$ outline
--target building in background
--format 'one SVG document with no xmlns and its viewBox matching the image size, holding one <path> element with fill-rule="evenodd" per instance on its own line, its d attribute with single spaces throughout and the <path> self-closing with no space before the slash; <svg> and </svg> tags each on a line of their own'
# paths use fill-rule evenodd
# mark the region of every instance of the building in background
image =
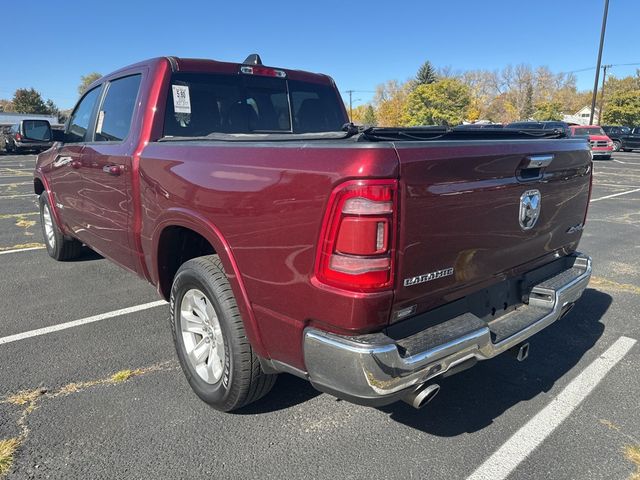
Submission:
<svg viewBox="0 0 640 480">
<path fill-rule="evenodd" d="M 57 127 L 61 126 L 56 115 L 40 114 L 30 114 L 7 112 L 0 112 L 0 127 L 7 126 L 19 123 L 21 120 L 34 119 L 43 120 L 47 120 L 53 127 Z"/>
<path fill-rule="evenodd" d="M 588 125 L 591 113 L 591 109 L 590 106 L 585 106 L 573 115 L 563 115 L 563 121 L 569 124 L 578 125 Z M 594 121 L 597 121 L 599 113 L 598 107 L 596 108 L 594 114 Z"/>
</svg>

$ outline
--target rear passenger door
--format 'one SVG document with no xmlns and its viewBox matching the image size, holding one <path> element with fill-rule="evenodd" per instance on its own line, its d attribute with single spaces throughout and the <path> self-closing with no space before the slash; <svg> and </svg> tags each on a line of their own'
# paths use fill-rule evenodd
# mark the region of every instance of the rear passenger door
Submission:
<svg viewBox="0 0 640 480">
<path fill-rule="evenodd" d="M 82 171 L 84 211 L 83 216 L 89 245 L 99 252 L 125 267 L 134 270 L 133 242 L 130 233 L 130 225 L 132 208 L 130 186 L 132 159 L 136 144 L 135 137 L 131 132 L 141 83 L 142 73 L 135 73 L 126 76 L 110 80 L 105 85 L 103 95 L 97 111 L 92 141 L 88 142 L 85 148 Z"/>
<path fill-rule="evenodd" d="M 630 135 L 628 136 L 627 145 L 625 145 L 625 147 L 635 149 L 639 149 L 640 147 L 640 128 L 636 126 L 632 131 Z"/>
</svg>

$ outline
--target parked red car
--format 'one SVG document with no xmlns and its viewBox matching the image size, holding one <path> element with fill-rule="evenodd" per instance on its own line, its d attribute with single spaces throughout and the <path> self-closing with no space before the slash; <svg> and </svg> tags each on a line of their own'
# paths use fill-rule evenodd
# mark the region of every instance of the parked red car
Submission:
<svg viewBox="0 0 640 480">
<path fill-rule="evenodd" d="M 602 127 L 595 125 L 590 125 L 588 126 L 570 126 L 571 130 L 572 136 L 587 136 L 589 140 L 589 144 L 594 158 L 610 159 L 613 151 L 614 151 L 614 142 L 607 136 Z"/>
<path fill-rule="evenodd" d="M 33 184 L 40 200 L 43 233 L 49 255 L 60 261 L 78 256 L 83 243 L 157 286 L 160 295 L 170 302 L 171 324 L 178 359 L 196 395 L 216 408 L 229 412 L 260 398 L 272 388 L 277 373 L 289 373 L 309 380 L 318 389 L 361 404 L 380 405 L 403 399 L 419 409 L 439 391 L 435 380 L 510 350 L 521 360 L 527 357 L 529 337 L 565 315 L 582 294 L 591 276 L 591 258 L 577 252 L 589 202 L 592 164 L 587 143 L 553 130 L 453 129 L 443 127 L 358 129 L 350 123 L 334 81 L 326 75 L 263 66 L 256 55 L 241 64 L 168 57 L 149 60 L 122 69 L 93 83 L 73 110 L 62 141 L 38 157 Z"/>
</svg>

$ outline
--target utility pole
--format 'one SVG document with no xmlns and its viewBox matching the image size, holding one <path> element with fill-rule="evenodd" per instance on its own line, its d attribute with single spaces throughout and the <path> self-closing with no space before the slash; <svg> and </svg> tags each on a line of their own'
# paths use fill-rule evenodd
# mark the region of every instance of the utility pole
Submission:
<svg viewBox="0 0 640 480">
<path fill-rule="evenodd" d="M 351 123 L 352 121 L 352 96 L 355 91 L 356 90 L 349 90 L 345 91 L 349 94 L 349 119 Z"/>
<path fill-rule="evenodd" d="M 610 65 L 603 65 L 602 67 L 603 71 L 603 75 L 601 91 L 600 102 L 600 106 L 598 112 L 598 119 L 597 124 L 600 125 L 601 123 L 601 118 L 604 106 L 605 83 L 606 79 L 606 73 L 608 68 L 612 67 L 612 65 L 608 64 Z"/>
<path fill-rule="evenodd" d="M 596 104 L 597 92 L 599 76 L 601 65 L 601 60 L 604 41 L 608 11 L 609 0 L 605 0 L 601 32 L 599 48 L 594 85 L 593 91 L 589 124 L 593 124 L 594 112 Z"/>
</svg>

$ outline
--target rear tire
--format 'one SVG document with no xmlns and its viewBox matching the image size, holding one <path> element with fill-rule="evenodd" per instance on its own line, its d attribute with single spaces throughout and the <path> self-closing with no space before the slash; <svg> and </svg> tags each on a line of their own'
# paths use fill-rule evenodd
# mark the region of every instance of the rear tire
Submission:
<svg viewBox="0 0 640 480">
<path fill-rule="evenodd" d="M 198 397 L 216 409 L 227 412 L 238 409 L 261 398 L 269 392 L 275 383 L 277 375 L 266 374 L 262 371 L 259 360 L 248 341 L 238 307 L 221 262 L 216 254 L 188 260 L 179 268 L 172 286 L 170 302 L 170 319 L 173 338 L 178 358 L 187 380 Z"/>
<path fill-rule="evenodd" d="M 40 214 L 40 219 L 44 241 L 49 255 L 56 260 L 61 261 L 71 260 L 77 258 L 80 254 L 82 249 L 82 245 L 78 240 L 66 237 L 60 230 L 56 223 L 45 191 L 39 196 Z"/>
</svg>

